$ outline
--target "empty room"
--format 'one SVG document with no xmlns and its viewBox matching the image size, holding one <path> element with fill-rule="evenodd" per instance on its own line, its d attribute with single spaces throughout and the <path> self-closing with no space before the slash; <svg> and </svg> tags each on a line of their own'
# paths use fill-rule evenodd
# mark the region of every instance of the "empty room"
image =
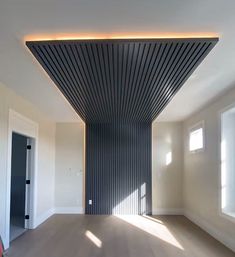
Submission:
<svg viewBox="0 0 235 257">
<path fill-rule="evenodd" d="M 144 0 L 2 0 L 0 4 L 0 257 L 191 257 L 235 257 L 235 50 L 235 2 L 231 0 Z"/>
</svg>

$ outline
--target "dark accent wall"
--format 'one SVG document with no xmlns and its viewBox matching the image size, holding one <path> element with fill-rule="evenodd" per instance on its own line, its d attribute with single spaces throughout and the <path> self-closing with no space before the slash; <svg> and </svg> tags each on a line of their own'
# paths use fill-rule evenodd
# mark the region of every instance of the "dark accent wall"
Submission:
<svg viewBox="0 0 235 257">
<path fill-rule="evenodd" d="M 175 95 L 198 66 L 217 43 L 218 38 L 184 38 L 152 39 L 85 40 L 32 41 L 25 43 L 32 53 L 81 118 L 86 124 L 86 213 L 93 214 L 136 214 L 151 213 L 151 124 Z M 94 201 L 92 205 L 88 205 L 90 200 Z"/>
<path fill-rule="evenodd" d="M 110 124 L 86 124 L 86 214 L 151 214 L 151 127 L 151 123 L 112 123 Z M 89 205 L 89 200 L 92 200 L 92 205 Z"/>
</svg>

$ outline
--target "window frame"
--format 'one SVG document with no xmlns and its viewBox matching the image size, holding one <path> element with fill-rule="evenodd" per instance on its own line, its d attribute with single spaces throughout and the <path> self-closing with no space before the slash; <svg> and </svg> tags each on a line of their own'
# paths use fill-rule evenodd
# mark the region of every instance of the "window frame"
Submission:
<svg viewBox="0 0 235 257">
<path fill-rule="evenodd" d="M 223 125 L 222 121 L 223 115 L 226 112 L 230 110 L 235 108 L 235 104 L 234 102 L 222 108 L 218 111 L 218 126 L 219 130 L 218 141 L 218 187 L 219 191 L 218 202 L 218 208 L 219 216 L 234 223 L 235 223 L 235 212 L 227 212 L 223 211 L 222 204 L 222 192 L 221 183 L 222 179 L 221 166 L 221 148 Z"/>
<path fill-rule="evenodd" d="M 205 148 L 205 122 L 206 121 L 202 120 L 198 122 L 197 123 L 190 127 L 189 126 L 188 133 L 188 149 L 189 153 L 193 154 L 201 152 L 204 152 Z M 202 148 L 199 148 L 194 150 L 190 150 L 190 139 L 191 133 L 192 133 L 197 130 L 201 128 L 202 130 Z"/>
</svg>

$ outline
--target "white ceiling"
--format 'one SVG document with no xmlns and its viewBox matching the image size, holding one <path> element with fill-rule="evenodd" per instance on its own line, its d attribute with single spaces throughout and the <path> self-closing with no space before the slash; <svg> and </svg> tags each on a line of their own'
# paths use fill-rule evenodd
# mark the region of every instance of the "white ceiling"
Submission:
<svg viewBox="0 0 235 257">
<path fill-rule="evenodd" d="M 114 35 L 124 35 L 169 36 L 177 34 L 196 35 L 212 35 L 219 36 L 220 40 L 217 45 L 156 120 L 163 121 L 174 121 L 184 119 L 226 90 L 235 84 L 235 14 L 235 0 L 229 0 L 143 0 L 40 0 L 0 0 L 0 81 L 4 84 L 35 104 L 44 112 L 51 116 L 55 121 L 77 121 L 79 118 L 37 63 L 24 45 L 24 40 L 30 36 L 41 36 L 68 35 L 79 35 L 84 36 L 103 35 L 107 36 Z"/>
</svg>

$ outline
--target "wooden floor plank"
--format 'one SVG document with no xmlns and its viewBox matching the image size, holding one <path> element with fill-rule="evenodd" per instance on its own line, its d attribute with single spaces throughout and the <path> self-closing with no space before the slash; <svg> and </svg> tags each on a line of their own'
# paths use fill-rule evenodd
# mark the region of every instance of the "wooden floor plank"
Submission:
<svg viewBox="0 0 235 257">
<path fill-rule="evenodd" d="M 11 246 L 8 253 L 10 257 L 110 257 L 205 257 L 235 257 L 235 254 L 219 242 L 183 216 L 154 216 L 150 217 L 134 216 L 110 216 L 72 215 L 54 215 L 44 223 L 34 230 L 29 231 L 12 242 Z"/>
</svg>

